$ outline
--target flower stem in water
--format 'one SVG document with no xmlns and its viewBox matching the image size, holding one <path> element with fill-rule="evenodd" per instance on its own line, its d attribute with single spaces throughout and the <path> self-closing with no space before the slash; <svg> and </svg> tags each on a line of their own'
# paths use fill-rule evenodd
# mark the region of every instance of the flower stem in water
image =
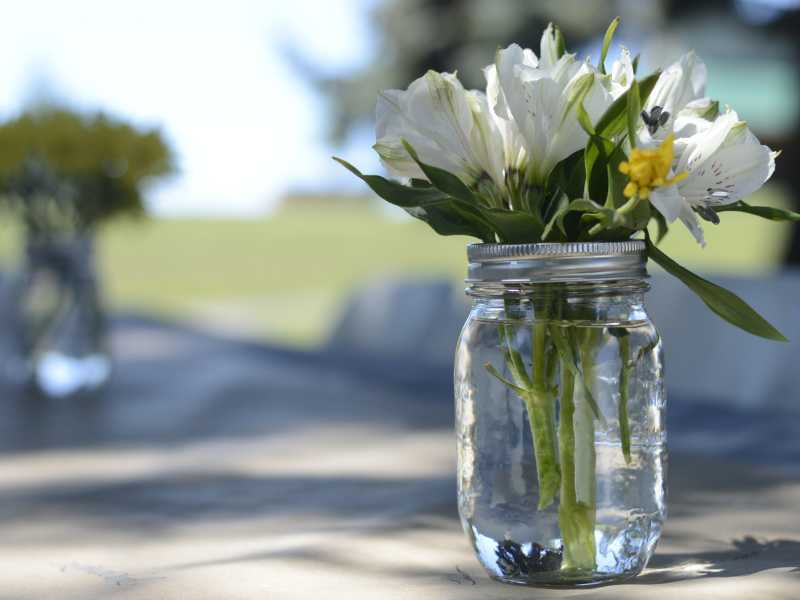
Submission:
<svg viewBox="0 0 800 600">
<path fill-rule="evenodd" d="M 584 385 L 575 386 L 576 375 L 562 354 L 559 435 L 559 446 L 561 470 L 561 495 L 558 515 L 564 549 L 564 569 L 594 570 L 596 566 L 596 551 L 594 531 L 595 523 L 595 509 L 594 436 L 593 413 L 582 392 Z M 582 367 L 585 371 L 591 362 L 590 349 L 594 339 L 591 333 L 587 333 L 587 338 L 581 344 Z M 575 335 L 566 334 L 566 338 L 573 342 L 577 341 Z M 552 332 L 556 335 L 564 335 L 560 332 Z"/>
<path fill-rule="evenodd" d="M 631 367 L 630 360 L 630 341 L 626 331 L 626 334 L 618 338 L 621 364 L 621 369 L 619 379 L 620 388 L 619 393 L 618 418 L 619 422 L 622 450 L 626 463 L 630 465 L 631 459 L 631 440 L 630 427 L 628 415 L 628 410 L 630 371 Z"/>
</svg>

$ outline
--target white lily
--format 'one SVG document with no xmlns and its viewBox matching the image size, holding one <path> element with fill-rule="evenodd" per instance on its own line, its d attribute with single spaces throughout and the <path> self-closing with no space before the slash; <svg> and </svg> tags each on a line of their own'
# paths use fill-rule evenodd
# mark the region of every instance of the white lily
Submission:
<svg viewBox="0 0 800 600">
<path fill-rule="evenodd" d="M 704 97 L 706 84 L 706 67 L 704 63 L 694 52 L 690 51 L 662 72 L 652 90 L 643 108 L 645 113 L 653 116 L 655 120 L 649 130 L 643 120 L 639 133 L 639 145 L 647 145 L 655 141 L 662 141 L 673 129 L 678 115 L 688 106 L 697 101 L 709 103 Z M 668 113 L 662 122 L 658 120 L 662 113 Z"/>
<path fill-rule="evenodd" d="M 536 183 L 543 183 L 556 164 L 584 146 L 588 138 L 578 122 L 575 112 L 577 101 L 581 99 L 592 121 L 597 120 L 614 99 L 602 83 L 600 74 L 587 62 L 578 62 L 573 54 L 565 54 L 558 59 L 555 38 L 551 26 L 543 34 L 540 48 L 542 57 L 539 61 L 533 52 L 513 44 L 497 53 L 495 67 L 501 93 L 497 93 L 493 108 L 498 116 L 515 122 L 524 145 L 527 157 L 527 178 Z M 490 98 L 496 94 L 489 92 Z"/>
<path fill-rule="evenodd" d="M 414 149 L 422 162 L 453 173 L 468 185 L 472 185 L 487 174 L 499 188 L 503 183 L 502 160 L 502 138 L 490 116 L 485 96 L 479 92 L 467 92 L 454 74 L 430 72 L 414 81 L 407 90 L 386 90 L 379 95 L 376 112 L 376 143 L 373 147 L 390 173 L 395 176 L 425 179 L 424 175 L 405 148 L 402 141 L 408 142 Z"/>
<path fill-rule="evenodd" d="M 507 106 L 499 80 L 497 66 L 493 64 L 484 68 L 484 75 L 487 83 L 486 94 L 490 116 L 502 140 L 502 159 L 507 172 L 523 171 L 527 158 L 523 138 Z M 535 65 L 536 58 L 534 54 L 533 59 Z"/>
<path fill-rule="evenodd" d="M 685 177 L 674 185 L 654 189 L 650 195 L 650 201 L 670 223 L 680 218 L 701 245 L 705 245 L 702 229 L 696 213 L 712 215 L 711 208 L 736 202 L 756 191 L 770 178 L 774 171 L 776 153 L 759 141 L 739 118 L 736 112 L 729 110 L 714 121 L 704 123 L 696 118 L 687 117 L 681 131 L 695 130 L 691 136 L 675 139 L 676 158 L 672 168 L 676 174 L 686 173 Z"/>
<path fill-rule="evenodd" d="M 609 90 L 612 97 L 615 100 L 625 93 L 630 87 L 635 77 L 630 51 L 623 47 L 620 52 L 620 56 L 612 64 L 609 81 Z"/>
</svg>

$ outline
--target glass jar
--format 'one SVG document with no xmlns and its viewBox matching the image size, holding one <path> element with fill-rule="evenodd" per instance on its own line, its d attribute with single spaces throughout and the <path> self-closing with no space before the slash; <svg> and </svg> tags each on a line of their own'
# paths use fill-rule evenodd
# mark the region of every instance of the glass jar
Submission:
<svg viewBox="0 0 800 600">
<path fill-rule="evenodd" d="M 493 579 L 514 584 L 581 586 L 620 581 L 633 577 L 645 567 L 656 546 L 665 516 L 665 394 L 661 341 L 644 308 L 643 295 L 647 291 L 644 242 L 630 241 L 607 243 L 544 244 L 476 244 L 468 247 L 469 273 L 467 293 L 473 297 L 473 307 L 461 333 L 456 352 L 455 379 L 459 514 L 480 561 Z"/>
<path fill-rule="evenodd" d="M 30 383 L 40 393 L 49 397 L 63 397 L 95 392 L 107 383 L 111 372 L 111 359 L 108 346 L 106 317 L 101 304 L 94 265 L 94 245 L 91 235 L 86 233 L 53 235 L 37 234 L 28 236 L 23 265 L 13 284 L 16 318 L 18 356 L 12 362 L 16 373 L 12 373 L 12 378 Z"/>
</svg>

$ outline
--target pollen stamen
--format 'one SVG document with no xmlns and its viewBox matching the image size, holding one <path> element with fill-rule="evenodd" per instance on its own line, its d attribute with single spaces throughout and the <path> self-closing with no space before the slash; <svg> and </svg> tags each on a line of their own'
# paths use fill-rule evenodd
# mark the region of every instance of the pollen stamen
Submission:
<svg viewBox="0 0 800 600">
<path fill-rule="evenodd" d="M 639 198 L 648 199 L 652 188 L 672 185 L 684 179 L 689 174 L 685 172 L 676 174 L 672 177 L 668 177 L 672 164 L 674 135 L 670 134 L 657 148 L 649 149 L 633 148 L 628 160 L 619 164 L 619 171 L 629 176 L 629 181 L 623 191 L 625 197 L 630 198 L 638 194 Z"/>
</svg>

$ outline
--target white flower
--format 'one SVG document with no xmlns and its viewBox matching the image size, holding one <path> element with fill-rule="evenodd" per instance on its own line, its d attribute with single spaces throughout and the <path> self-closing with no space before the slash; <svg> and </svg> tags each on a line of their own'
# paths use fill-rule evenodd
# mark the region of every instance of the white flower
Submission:
<svg viewBox="0 0 800 600">
<path fill-rule="evenodd" d="M 523 171 L 527 157 L 522 136 L 505 101 L 502 89 L 499 84 L 497 66 L 493 64 L 485 67 L 484 74 L 487 83 L 486 94 L 490 116 L 502 140 L 502 159 L 506 170 Z M 536 58 L 534 54 L 533 59 L 535 65 Z"/>
<path fill-rule="evenodd" d="M 555 165 L 583 147 L 588 138 L 578 122 L 575 112 L 576 102 L 581 99 L 588 114 L 593 121 L 597 120 L 614 99 L 602 82 L 602 76 L 588 62 L 578 62 L 573 54 L 565 54 L 558 59 L 553 30 L 549 27 L 543 34 L 541 44 L 541 59 L 537 60 L 534 53 L 515 44 L 498 52 L 495 63 L 499 92 L 489 91 L 490 98 L 495 97 L 493 108 L 499 117 L 515 122 L 524 145 L 527 157 L 527 176 L 531 181 L 542 184 Z"/>
<path fill-rule="evenodd" d="M 712 215 L 711 208 L 736 202 L 756 191 L 769 179 L 774 171 L 775 152 L 760 143 L 734 111 L 729 111 L 719 116 L 715 121 L 703 123 L 695 117 L 687 117 L 682 131 L 695 130 L 693 134 L 675 140 L 676 155 L 674 173 L 687 173 L 686 177 L 674 185 L 653 189 L 649 199 L 670 223 L 678 218 L 686 225 L 700 244 L 706 245 L 696 212 Z"/>
<path fill-rule="evenodd" d="M 630 87 L 635 77 L 630 53 L 628 49 L 623 47 L 621 50 L 619 58 L 614 61 L 610 72 L 609 85 L 609 90 L 613 99 L 615 100 L 626 92 Z"/>
<path fill-rule="evenodd" d="M 653 115 L 656 119 L 653 128 L 649 131 L 643 120 L 639 135 L 639 145 L 647 145 L 654 141 L 661 141 L 672 131 L 679 113 L 692 103 L 698 101 L 709 102 L 704 99 L 706 82 L 706 67 L 703 61 L 696 56 L 694 52 L 690 51 L 662 72 L 652 90 L 643 108 L 645 113 L 653 114 L 654 108 L 657 112 Z M 658 117 L 666 111 L 667 116 L 661 123 L 657 121 Z"/>
<path fill-rule="evenodd" d="M 482 93 L 465 91 L 455 74 L 430 72 L 414 81 L 407 90 L 386 90 L 379 95 L 376 112 L 376 142 L 374 148 L 391 174 L 398 177 L 426 178 L 403 145 L 404 140 L 411 145 L 423 163 L 440 168 L 456 175 L 469 185 L 488 174 L 499 188 L 502 184 L 502 139 L 488 112 L 488 105 Z"/>
</svg>

